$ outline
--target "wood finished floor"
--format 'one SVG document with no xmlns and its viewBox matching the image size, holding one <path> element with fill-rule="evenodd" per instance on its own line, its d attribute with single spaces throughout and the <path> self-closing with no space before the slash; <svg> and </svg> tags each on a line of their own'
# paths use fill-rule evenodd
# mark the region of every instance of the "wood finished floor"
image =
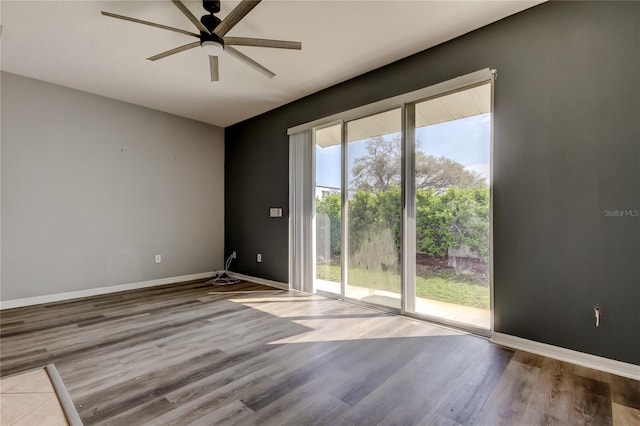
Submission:
<svg viewBox="0 0 640 426">
<path fill-rule="evenodd" d="M 401 317 L 389 315 L 314 296 L 307 296 L 284 291 L 210 294 L 215 289 L 199 281 L 10 310 L 0 311 L 0 375 L 4 376 L 54 362 L 85 425 L 236 425 L 577 425 L 640 425 L 640 382 L 525 353 L 509 351 L 491 344 L 485 339 Z M 247 282 L 236 287 L 241 290 L 265 289 Z"/>
</svg>

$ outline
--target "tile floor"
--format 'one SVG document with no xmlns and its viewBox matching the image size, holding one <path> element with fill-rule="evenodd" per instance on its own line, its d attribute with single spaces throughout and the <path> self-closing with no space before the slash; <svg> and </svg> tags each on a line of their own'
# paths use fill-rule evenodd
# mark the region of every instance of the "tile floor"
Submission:
<svg viewBox="0 0 640 426">
<path fill-rule="evenodd" d="M 0 426 L 31 426 L 36 425 L 49 426 L 68 425 L 66 419 L 48 375 L 44 368 L 34 371 L 0 379 Z"/>
</svg>

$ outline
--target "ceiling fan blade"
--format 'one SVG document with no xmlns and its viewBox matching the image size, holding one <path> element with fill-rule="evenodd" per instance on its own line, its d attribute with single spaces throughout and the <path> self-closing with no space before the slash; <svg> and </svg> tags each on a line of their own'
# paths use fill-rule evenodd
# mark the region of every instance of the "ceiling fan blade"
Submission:
<svg viewBox="0 0 640 426">
<path fill-rule="evenodd" d="M 171 0 L 185 16 L 201 31 L 207 34 L 210 34 L 209 30 L 202 24 L 198 18 L 196 18 L 182 2 L 178 0 Z"/>
<path fill-rule="evenodd" d="M 261 0 L 242 0 L 242 2 L 231 11 L 214 30 L 213 32 L 220 37 L 222 37 L 229 31 L 242 19 L 255 7 L 259 4 Z"/>
<path fill-rule="evenodd" d="M 211 79 L 212 82 L 219 81 L 219 76 L 218 57 L 216 56 L 209 56 L 210 69 Z"/>
<path fill-rule="evenodd" d="M 274 48 L 300 50 L 302 49 L 302 43 L 300 42 L 278 40 L 262 39 L 257 38 L 237 37 L 225 37 L 224 40 L 225 45 L 237 45 Z"/>
<path fill-rule="evenodd" d="M 226 52 L 253 68 L 259 72 L 272 79 L 276 74 L 271 71 L 257 62 L 242 53 L 234 48 L 230 46 L 225 46 L 225 52 Z"/>
<path fill-rule="evenodd" d="M 105 16 L 124 20 L 133 22 L 147 25 L 163 29 L 180 33 L 192 36 L 198 38 L 201 36 L 195 33 L 184 30 L 155 23 L 134 18 L 116 14 L 104 11 L 101 11 L 101 14 Z"/>
<path fill-rule="evenodd" d="M 158 54 L 147 58 L 147 60 L 154 61 L 164 58 L 171 55 L 197 47 L 201 44 L 200 43 L 198 40 L 198 42 L 194 42 L 175 48 Z"/>
</svg>

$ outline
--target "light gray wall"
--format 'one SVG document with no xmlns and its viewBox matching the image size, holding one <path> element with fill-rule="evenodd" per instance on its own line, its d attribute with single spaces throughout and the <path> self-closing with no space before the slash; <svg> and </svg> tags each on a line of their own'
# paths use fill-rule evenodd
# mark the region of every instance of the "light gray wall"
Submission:
<svg viewBox="0 0 640 426">
<path fill-rule="evenodd" d="M 1 168 L 1 257 L 1 301 L 95 288 L 219 270 L 223 264 L 224 216 L 224 132 L 221 128 L 5 72 L 1 76 Z M 153 257 L 162 254 L 162 263 L 156 264 Z"/>
</svg>

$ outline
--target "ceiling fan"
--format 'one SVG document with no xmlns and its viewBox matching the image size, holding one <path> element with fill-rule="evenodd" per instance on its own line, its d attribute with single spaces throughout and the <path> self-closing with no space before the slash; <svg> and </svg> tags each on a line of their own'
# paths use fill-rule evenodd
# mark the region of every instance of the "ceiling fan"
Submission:
<svg viewBox="0 0 640 426">
<path fill-rule="evenodd" d="M 219 81 L 218 55 L 224 51 L 268 77 L 273 78 L 276 74 L 231 46 L 249 46 L 301 50 L 302 46 L 300 42 L 242 37 L 224 37 L 227 33 L 255 7 L 259 4 L 261 0 L 243 0 L 222 20 L 214 15 L 220 11 L 220 0 L 203 0 L 203 7 L 209 14 L 203 15 L 199 21 L 180 0 L 172 0 L 173 4 L 200 30 L 200 34 L 164 25 L 103 11 L 101 15 L 147 25 L 191 36 L 200 39 L 198 40 L 152 56 L 146 59 L 154 61 L 200 46 L 209 57 L 211 81 Z"/>
</svg>

